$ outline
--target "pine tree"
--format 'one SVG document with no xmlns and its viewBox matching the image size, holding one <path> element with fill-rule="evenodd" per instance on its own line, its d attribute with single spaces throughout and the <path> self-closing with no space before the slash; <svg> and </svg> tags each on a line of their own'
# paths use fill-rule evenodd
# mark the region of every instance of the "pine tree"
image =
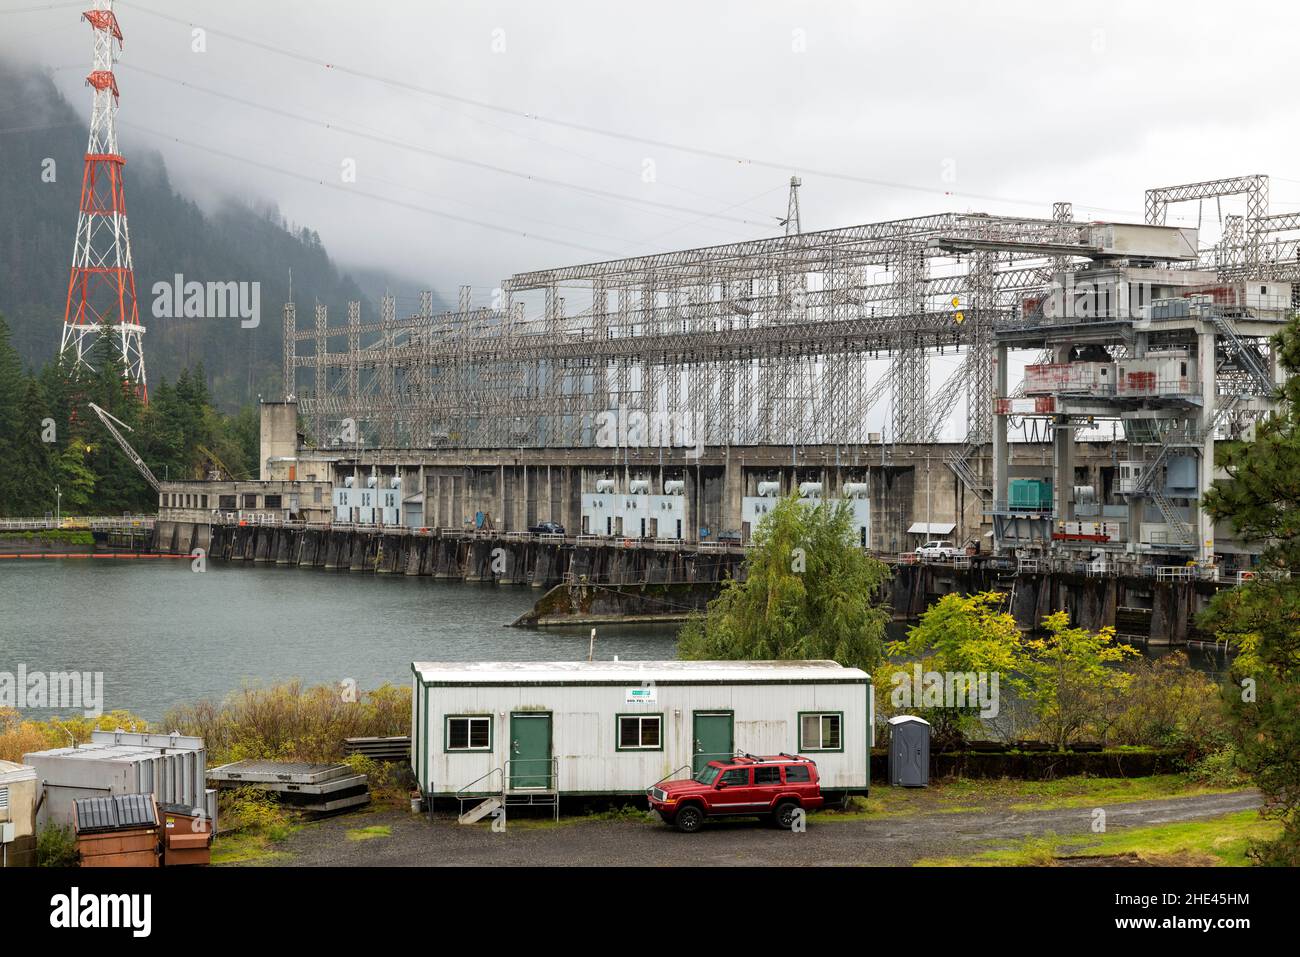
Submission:
<svg viewBox="0 0 1300 957">
<path fill-rule="evenodd" d="M 54 486 L 56 481 L 54 466 L 54 455 L 57 448 L 58 422 L 49 415 L 41 386 L 35 377 L 29 376 L 26 380 L 19 427 L 13 438 L 10 453 L 6 458 L 2 473 L 16 485 L 16 491 L 10 502 L 8 514 L 26 517 L 39 517 L 54 510 L 55 500 Z"/>
<path fill-rule="evenodd" d="M 11 462 L 16 454 L 16 445 L 21 439 L 22 416 L 21 412 L 23 395 L 25 391 L 21 359 L 11 345 L 9 326 L 0 315 L 0 462 Z M 7 466 L 0 474 L 0 514 L 17 515 L 20 508 L 23 488 L 21 477 Z"/>
</svg>

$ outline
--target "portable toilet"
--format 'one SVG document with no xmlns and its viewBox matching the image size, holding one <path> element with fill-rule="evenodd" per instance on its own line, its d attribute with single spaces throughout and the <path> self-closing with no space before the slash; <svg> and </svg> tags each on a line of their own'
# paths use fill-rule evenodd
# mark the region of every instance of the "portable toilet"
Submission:
<svg viewBox="0 0 1300 957">
<path fill-rule="evenodd" d="M 889 719 L 890 731 L 889 772 L 891 785 L 906 787 L 927 787 L 929 782 L 930 724 L 921 717 L 901 715 Z"/>
</svg>

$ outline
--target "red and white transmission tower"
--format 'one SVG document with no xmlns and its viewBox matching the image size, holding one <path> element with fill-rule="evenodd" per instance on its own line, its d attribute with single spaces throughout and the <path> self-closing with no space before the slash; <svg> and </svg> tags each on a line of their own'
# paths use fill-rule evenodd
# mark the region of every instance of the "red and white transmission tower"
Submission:
<svg viewBox="0 0 1300 957">
<path fill-rule="evenodd" d="M 119 96 L 113 70 L 113 44 L 122 45 L 122 34 L 110 0 L 93 0 L 94 8 L 82 14 L 94 30 L 94 64 L 85 82 L 94 89 L 94 103 L 83 175 L 79 212 L 60 351 L 88 368 L 98 336 L 109 330 L 128 379 L 147 401 L 147 387 L 142 342 L 144 328 L 139 322 L 122 176 L 124 161 L 118 150 L 114 120 Z"/>
</svg>

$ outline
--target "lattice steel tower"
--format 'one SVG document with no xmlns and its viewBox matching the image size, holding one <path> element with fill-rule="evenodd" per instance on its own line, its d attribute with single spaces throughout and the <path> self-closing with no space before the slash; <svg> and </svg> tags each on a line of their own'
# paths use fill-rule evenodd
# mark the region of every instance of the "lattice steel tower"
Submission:
<svg viewBox="0 0 1300 957">
<path fill-rule="evenodd" d="M 122 178 L 124 159 L 119 153 L 114 120 L 118 102 L 118 90 L 112 69 L 114 44 L 122 45 L 122 34 L 110 0 L 93 0 L 94 8 L 82 15 L 93 27 L 93 68 L 85 80 L 95 91 L 60 351 L 88 368 L 98 336 L 108 330 L 127 378 L 147 400 L 147 388 L 142 342 L 144 328 L 139 322 Z"/>
</svg>

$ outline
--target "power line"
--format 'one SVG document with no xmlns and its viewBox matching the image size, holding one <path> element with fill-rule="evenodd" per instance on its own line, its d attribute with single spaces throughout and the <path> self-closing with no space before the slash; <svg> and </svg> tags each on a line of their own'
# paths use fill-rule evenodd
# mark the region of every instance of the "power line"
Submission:
<svg viewBox="0 0 1300 957">
<path fill-rule="evenodd" d="M 205 26 L 155 10 L 119 0 L 119 5 L 175 23 L 191 27 L 199 26 L 207 32 L 273 53 L 329 69 L 337 68 L 342 72 L 354 72 L 347 68 L 319 60 L 227 31 Z M 456 115 L 561 152 L 624 173 L 628 172 L 625 168 L 602 159 L 513 129 L 495 124 L 468 113 L 457 112 Z M 693 189 L 668 182 L 659 182 L 658 185 L 719 203 L 729 203 L 728 208 L 735 208 L 736 204 Z M 401 81 L 393 80 L 388 84 L 422 96 L 440 94 L 412 84 L 403 85 Z M 442 98 L 472 106 L 486 106 L 472 99 L 447 94 Z M 516 111 L 498 109 L 497 111 L 516 118 L 523 114 Z M 388 82 L 381 78 L 376 77 L 378 82 Z"/>
<path fill-rule="evenodd" d="M 527 181 L 580 192 L 606 199 L 654 207 L 694 216 L 722 219 L 743 225 L 756 226 L 765 225 L 750 220 L 714 213 L 703 213 L 699 210 L 532 174 L 482 161 L 456 155 L 348 125 L 316 119 L 288 110 L 255 101 L 219 90 L 175 78 L 138 65 L 128 65 L 130 70 L 275 115 L 393 147 Z"/>
<path fill-rule="evenodd" d="M 0 15 L 21 14 L 35 12 L 41 12 L 80 7 L 84 7 L 86 0 L 73 0 L 73 2 L 54 3 L 31 6 L 23 8 L 5 9 L 0 11 Z"/>
<path fill-rule="evenodd" d="M 158 18 L 189 27 L 199 26 L 206 32 L 274 54 L 328 70 L 423 95 L 450 101 L 520 119 L 530 120 L 557 127 L 695 155 L 707 158 L 774 169 L 788 173 L 792 171 L 866 185 L 931 194 L 1031 206 L 1050 206 L 1050 201 L 947 190 L 818 168 L 783 161 L 741 156 L 723 151 L 665 140 L 639 134 L 606 129 L 592 125 L 531 112 L 433 88 L 334 62 L 177 17 L 125 0 L 120 0 L 121 5 Z M 1092 209 L 1110 211 L 1106 207 L 1075 203 Z"/>
<path fill-rule="evenodd" d="M 347 185 L 331 183 L 323 179 L 318 179 L 299 172 L 224 151 L 218 148 L 193 142 L 176 136 L 124 121 L 119 118 L 118 125 L 214 155 L 240 162 L 327 188 L 418 212 L 523 238 L 541 241 L 594 253 L 604 256 L 614 255 L 613 251 L 534 233 L 519 230 L 395 199 Z"/>
</svg>

